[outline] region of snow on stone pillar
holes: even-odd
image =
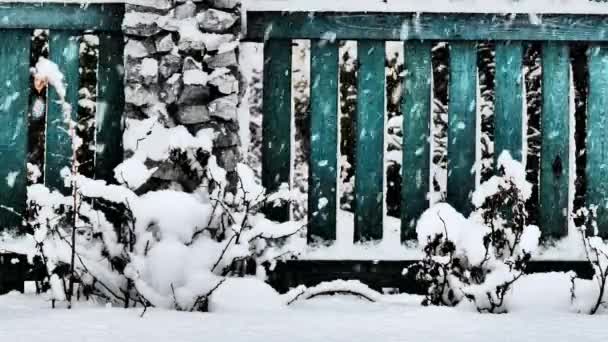
[[[214,152],[219,164],[227,170],[229,179],[236,179],[235,173],[236,165],[240,158],[237,113],[237,106],[241,97],[239,91],[238,42],[241,23],[240,0],[132,0],[126,7],[123,30],[127,38],[125,53],[126,73],[126,104],[125,115],[130,118],[144,119],[155,116],[167,127],[185,125],[194,136],[198,130],[212,128],[214,132]],[[166,180],[171,177],[180,177],[174,172],[167,172],[167,167],[161,167],[154,177]]]

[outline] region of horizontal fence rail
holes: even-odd
[[[72,105],[71,118],[77,119],[80,82],[80,68],[79,51],[82,37],[85,33],[96,35],[99,39],[99,50],[97,70],[96,129],[95,139],[96,147],[94,176],[98,179],[112,180],[112,170],[122,159],[121,137],[122,133],[121,123],[124,106],[123,62],[124,46],[121,25],[125,6],[121,4],[108,5],[18,4],[0,4],[0,120],[3,124],[0,134],[0,221],[0,228],[18,227],[21,223],[20,213],[25,211],[27,174],[29,97],[32,81],[30,73],[31,43],[34,29],[49,29],[49,59],[56,64],[64,75],[67,86],[66,101]],[[70,167],[73,153],[70,133],[55,90],[49,89],[46,104],[46,121],[44,167],[44,184],[53,190],[58,190],[65,194],[71,190],[65,187],[60,172],[64,167]]]
[[[608,96],[608,56],[606,50],[608,17],[589,15],[547,15],[532,23],[527,16],[471,14],[335,13],[308,13],[252,12],[248,14],[246,40],[265,42],[265,81],[263,111],[264,115],[263,174],[265,185],[272,189],[289,180],[290,147],[291,83],[291,39],[311,39],[311,146],[308,208],[309,216],[309,241],[336,239],[336,181],[340,166],[336,164],[336,119],[340,103],[336,102],[339,65],[337,47],[340,40],[357,41],[358,75],[357,105],[355,118],[355,241],[382,239],[384,214],[382,206],[383,195],[384,111],[386,107],[384,51],[386,41],[402,41],[405,59],[402,89],[403,141],[401,199],[401,239],[415,238],[416,219],[429,207],[430,173],[430,149],[433,77],[431,54],[432,42],[447,42],[449,49],[449,80],[447,166],[447,202],[467,216],[472,210],[471,196],[476,186],[476,148],[478,124],[478,41],[495,41],[494,128],[495,158],[505,149],[517,160],[524,161],[527,135],[524,89],[524,46],[531,41],[541,41],[542,87],[538,219],[544,237],[563,237],[568,233],[570,191],[571,135],[574,130],[571,123],[572,86],[570,60],[570,41],[587,42],[589,94],[587,116],[586,206],[598,205],[598,223],[601,236],[608,236],[608,195],[606,173],[608,169],[608,146],[605,132]]]
[[[124,4],[72,4],[50,3],[31,4],[15,3],[10,3],[4,4],[0,3],[0,29],[39,29],[84,30],[90,30],[100,32],[106,31],[115,32],[121,32],[121,27],[124,16]]]
[[[415,40],[502,40],[555,41],[608,41],[608,30],[603,29],[608,26],[608,15],[542,15],[538,21],[531,21],[528,15],[471,14],[363,13],[299,12],[249,12],[247,19],[247,36],[249,40],[288,39],[316,39],[330,36],[334,39],[345,40],[371,39],[390,41]]]

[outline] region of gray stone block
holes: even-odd
[[[211,119],[210,118],[209,111],[206,105],[195,105],[187,106],[185,105],[180,107],[176,115],[176,119],[179,123],[187,125],[192,124],[197,124],[207,122]]]

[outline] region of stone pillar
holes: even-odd
[[[125,116],[132,118],[146,118],[157,115],[166,127],[184,125],[194,136],[199,130],[212,128],[214,132],[214,153],[220,166],[226,169],[229,178],[235,179],[236,165],[240,158],[237,113],[239,98],[238,42],[241,25],[241,11],[240,0],[131,0],[126,8],[123,30],[127,38],[125,52],[126,84],[125,88],[126,102]]]

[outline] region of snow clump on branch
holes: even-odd
[[[525,170],[520,163],[512,159],[508,152],[503,152],[498,160],[497,174],[481,185],[472,196],[475,210],[467,219],[448,204],[440,203],[427,210],[421,217],[417,225],[418,240],[425,253],[425,258],[417,264],[409,268],[408,272],[416,272],[416,279],[429,288],[423,303],[425,305],[456,305],[466,298],[474,304],[479,312],[501,313],[508,311],[508,304],[505,299],[513,284],[525,274],[527,263],[538,248],[540,233],[538,227],[528,224],[525,203],[531,194],[531,186],[525,179]]]

